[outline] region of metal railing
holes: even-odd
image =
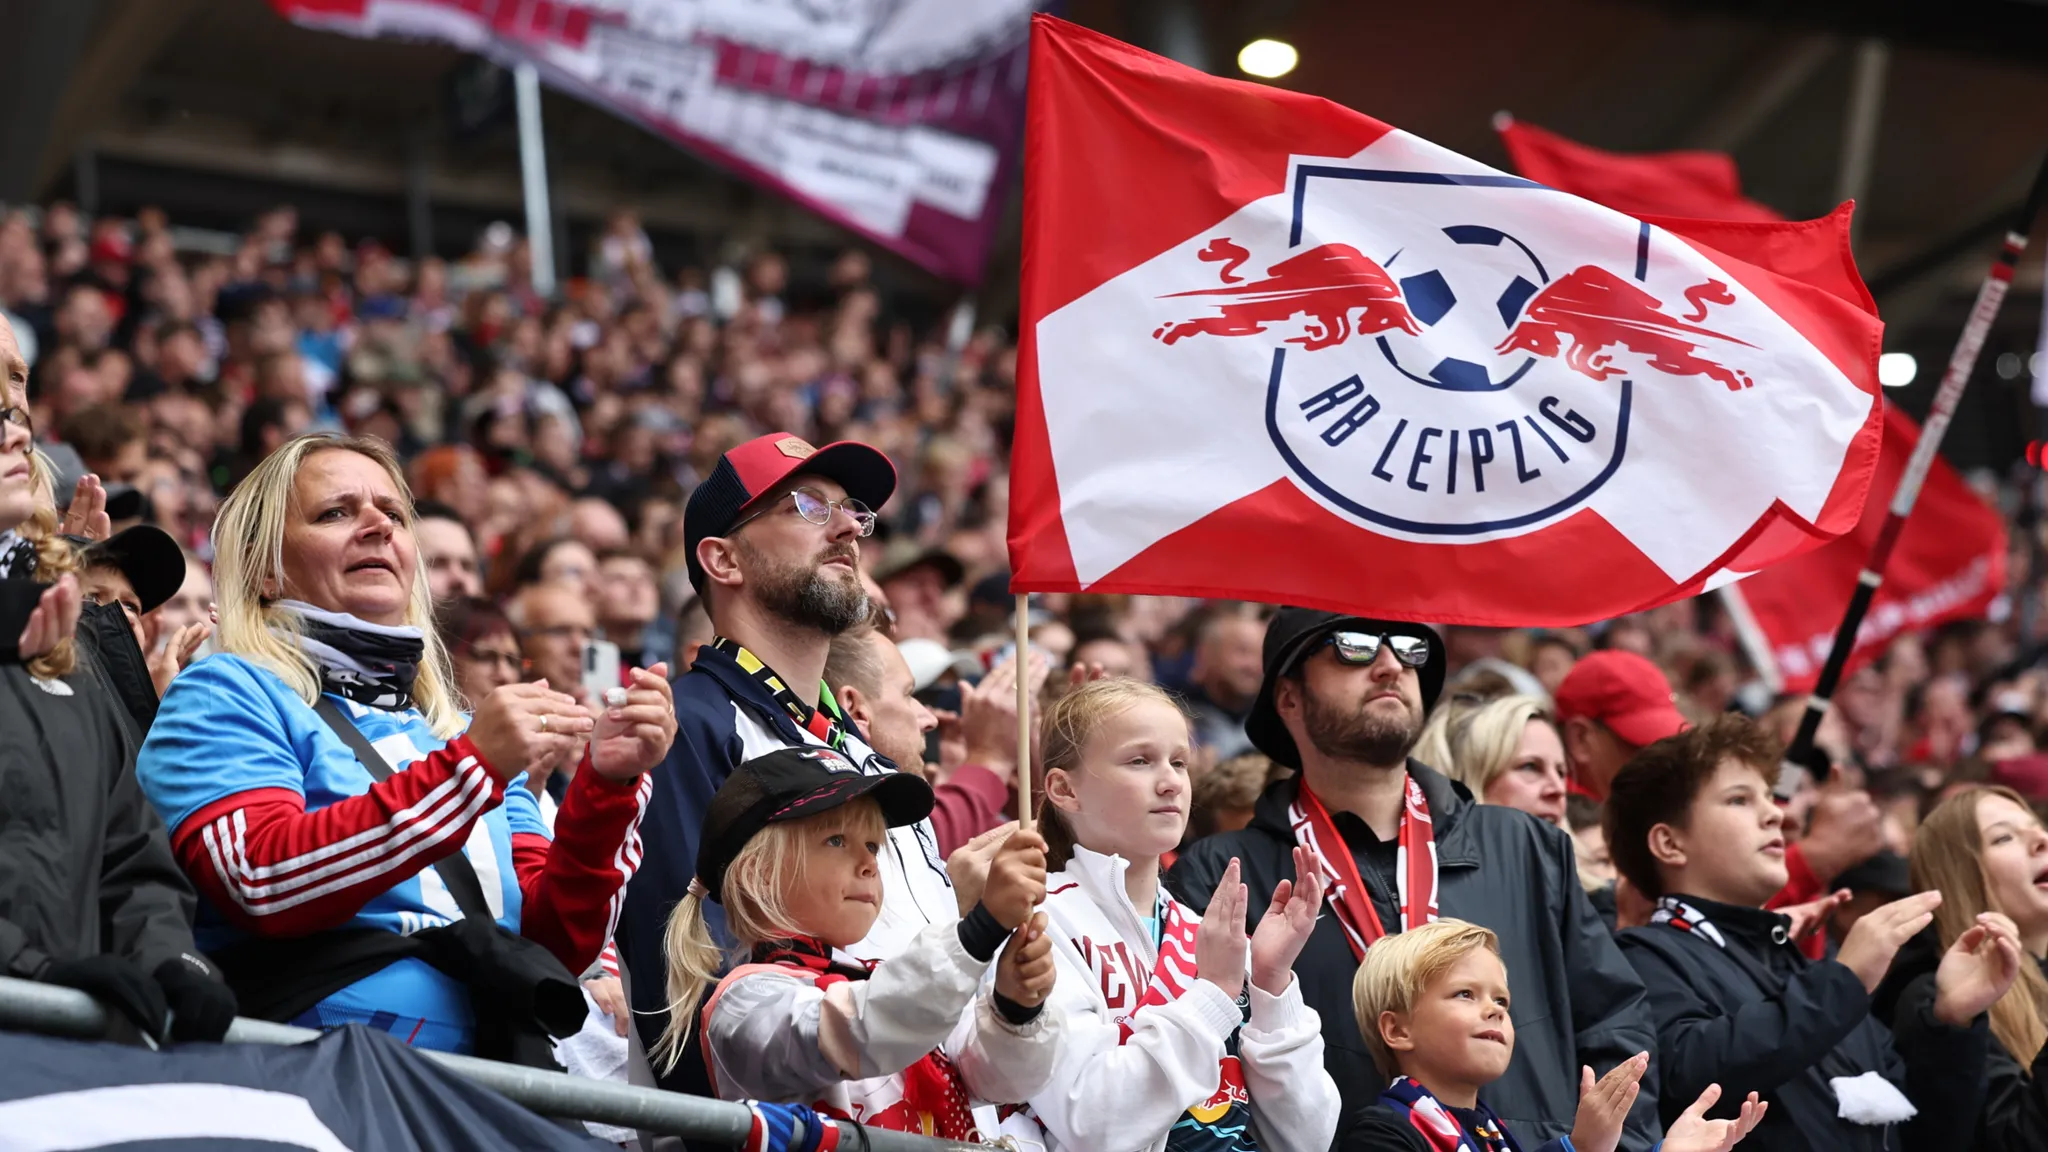
[[[739,1145],[750,1133],[751,1112],[742,1104],[577,1077],[451,1053],[417,1050],[428,1059],[541,1115],[570,1120],[589,1121],[693,1140]],[[99,1041],[109,1034],[105,1010],[89,995],[72,989],[0,976],[0,1028]],[[967,1152],[980,1146],[891,1131],[863,1129],[858,1136],[847,1125],[840,1146],[871,1149],[875,1152]],[[227,1034],[226,1042],[292,1045],[319,1038],[318,1031],[238,1017]]]

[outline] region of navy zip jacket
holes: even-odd
[[[1705,914],[1727,943],[1725,948],[1702,934],[1656,924],[1619,933],[1621,950],[1643,979],[1657,1024],[1661,1112],[1668,1124],[1711,1083],[1720,1083],[1724,1093],[1710,1116],[1728,1118],[1751,1090],[1771,1105],[1763,1121],[1741,1144],[1745,1152],[1903,1149],[1918,1152],[1966,1147],[1981,1107],[1988,1031],[1984,1017],[1962,1030],[1934,1022],[1931,997],[1896,1020],[1897,1037],[1871,1014],[1872,1001],[1856,974],[1835,960],[1810,962],[1787,937],[1788,918],[1778,912],[1681,897]],[[1919,1111],[1914,1119],[1896,1127],[1859,1125],[1838,1118],[1832,1078],[1875,1071],[1901,1090]]]

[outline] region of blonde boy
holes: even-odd
[[[1496,1152],[1520,1148],[1497,1115],[1479,1099],[1479,1091],[1505,1073],[1513,1057],[1514,1035],[1508,979],[1494,931],[1459,920],[1443,919],[1383,938],[1369,949],[1353,981],[1353,1000],[1359,1028],[1380,1073],[1391,1081],[1376,1103],[1353,1117],[1340,1146],[1345,1152]],[[1538,1152],[1614,1152],[1649,1058],[1641,1052],[1596,1081],[1590,1067],[1581,1069],[1581,1098],[1572,1135],[1545,1143]],[[1665,1152],[1719,1152],[1734,1145],[1762,1117],[1764,1106],[1752,1095],[1736,1121],[1708,1121],[1702,1117],[1720,1093],[1717,1085],[1708,1089],[1673,1125],[1662,1146]]]

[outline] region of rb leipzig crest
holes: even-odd
[[[1715,326],[1716,313],[1739,303],[1729,281],[1659,256],[1648,225],[1617,215],[1562,235],[1541,216],[1549,189],[1517,177],[1302,164],[1294,170],[1290,243],[1284,251],[1256,252],[1229,234],[1215,234],[1195,256],[1211,285],[1164,294],[1153,338],[1168,346],[1260,340],[1272,348],[1265,411],[1266,433],[1294,476],[1332,506],[1380,529],[1427,539],[1510,536],[1554,522],[1584,504],[1615,477],[1630,449],[1630,425],[1646,390],[1698,389],[1691,403],[1742,404],[1757,379],[1753,343]],[[1445,193],[1479,186],[1485,195]]]

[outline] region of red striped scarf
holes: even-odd
[[[1289,821],[1297,843],[1314,851],[1322,862],[1328,901],[1344,930],[1356,958],[1362,960],[1367,948],[1386,934],[1352,854],[1324,805],[1303,780],[1289,809]],[[1396,868],[1402,931],[1438,919],[1438,878],[1432,819],[1420,785],[1411,774],[1406,777],[1404,804],[1398,835]]]

